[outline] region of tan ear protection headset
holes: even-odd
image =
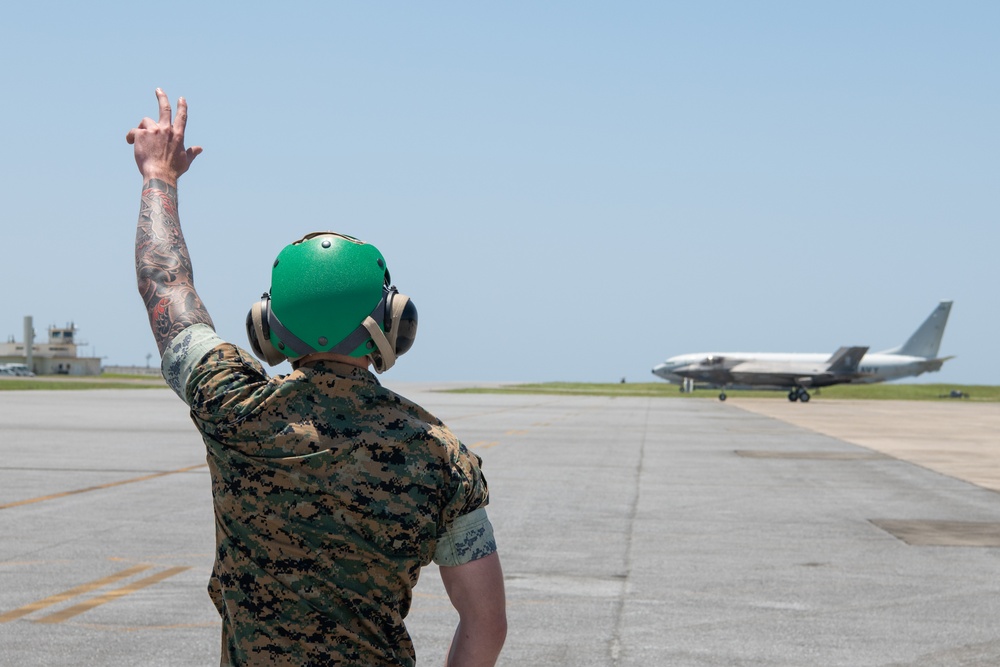
[[[366,347],[371,350],[368,355],[376,371],[380,374],[393,366],[397,358],[409,350],[414,341],[417,325],[416,309],[409,297],[399,293],[395,286],[387,286],[378,305],[349,336],[337,344],[325,349],[317,349],[297,337],[283,325],[270,308],[270,296],[265,292],[259,301],[252,306],[248,314],[246,323],[249,342],[256,356],[273,367],[290,357],[298,357],[323,351],[347,355],[368,339]],[[272,343],[272,331],[280,342],[277,346]],[[384,330],[378,326],[379,318],[383,323]]]

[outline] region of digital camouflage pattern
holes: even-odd
[[[223,665],[414,665],[414,649],[403,622],[420,569],[433,559],[444,530],[455,522],[461,531],[449,533],[445,566],[477,559],[497,549],[483,508],[488,502],[487,484],[480,470],[480,459],[461,444],[446,426],[419,406],[382,387],[370,372],[344,364],[322,362],[270,379],[258,362],[238,347],[221,343],[205,353],[195,345],[187,350],[180,335],[164,358],[164,375],[187,364],[190,375],[182,394],[207,446],[216,516],[217,558],[208,590],[223,620]]]

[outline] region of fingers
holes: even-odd
[[[171,109],[169,99],[163,89],[157,88],[156,93],[159,105],[159,120],[160,124],[167,125],[171,124]]]
[[[145,130],[156,126],[156,122],[146,116],[139,123],[136,128],[133,128],[129,130],[126,136],[126,140],[129,145],[134,144],[137,132],[140,130]]]
[[[203,152],[203,148],[200,146],[186,148],[186,152],[189,164],[199,155]]]
[[[178,100],[177,112],[174,121],[174,130],[181,133],[183,135],[186,125],[187,117],[187,104],[185,98],[181,97]]]

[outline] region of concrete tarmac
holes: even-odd
[[[394,387],[444,419],[484,460],[507,587],[509,636],[499,664],[510,666],[904,666],[945,667],[1000,664],[1000,506],[999,405],[811,401],[808,405],[776,401],[445,394],[426,384]],[[202,446],[181,402],[168,390],[104,390],[2,393],[0,400],[0,666],[201,666],[218,664],[219,620],[205,592],[214,543],[209,484]],[[423,572],[408,621],[421,665],[441,664],[456,621],[433,565]]]

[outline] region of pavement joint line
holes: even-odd
[[[87,492],[106,489],[122,485],[144,481],[168,475],[191,471],[199,468],[208,467],[205,463],[173,470],[155,473],[135,478],[63,492],[22,500],[0,505],[0,510],[56,499]]]
[[[614,667],[619,666],[624,642],[623,638],[625,618],[625,601],[627,596],[630,577],[633,565],[633,541],[642,488],[646,453],[646,446],[651,404],[647,398],[645,407],[642,430],[639,439],[638,459],[633,474],[634,493],[630,502],[626,520],[627,528],[625,532],[624,561],[625,570],[621,577],[621,588],[615,602],[614,625],[608,645],[608,654]]]

